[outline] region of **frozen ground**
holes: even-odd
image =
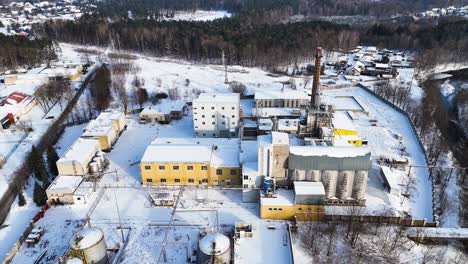
[[[174,17],[170,18],[164,18],[161,20],[176,21],[211,21],[213,20],[227,17],[227,18],[231,17],[231,13],[230,13],[226,11],[213,11],[199,10],[193,11],[195,12],[179,11],[175,12]]]

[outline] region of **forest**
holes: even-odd
[[[50,61],[56,58],[53,42],[46,38],[44,39],[31,39],[21,36],[7,36],[0,33],[0,70],[15,68],[26,65],[34,65]]]
[[[291,11],[291,15],[300,14],[310,16],[362,15],[381,16],[390,16],[398,13],[405,14],[411,12],[425,10],[429,8],[444,6],[448,2],[444,0],[415,0],[411,1],[401,0],[383,0],[379,1],[367,0],[355,0],[351,1],[347,0],[180,0],[176,1],[170,0],[109,0],[95,1],[101,15],[108,17],[128,17],[129,6],[132,18],[139,18],[156,17],[168,10],[224,10],[234,13],[246,13],[269,10],[287,10]],[[463,5],[468,3],[468,0],[451,0],[450,5]]]

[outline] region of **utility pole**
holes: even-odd
[[[225,72],[225,84],[228,84],[229,83],[228,79],[227,70],[227,63],[225,57],[225,52],[223,48],[222,51],[222,62],[224,66],[225,70],[224,68]]]
[[[117,212],[120,228],[122,243],[124,243],[125,242],[124,237],[122,226],[121,218],[120,215],[119,208],[115,192],[114,190],[114,195],[116,206]]]

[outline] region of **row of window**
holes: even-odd
[[[229,134],[232,136],[230,137],[235,137],[236,135],[236,133],[234,132]],[[213,138],[214,137],[217,137],[216,133],[212,133]],[[196,136],[199,136],[199,132],[195,132]],[[206,133],[202,133],[202,136],[207,136],[207,135]],[[195,126],[196,129],[198,129],[198,126]]]
[[[222,118],[226,118],[226,116],[224,115],[222,115]],[[202,115],[201,118],[205,118],[205,115]],[[235,118],[235,115],[231,115],[232,118]],[[215,115],[210,116],[213,118],[215,118]],[[197,121],[197,118],[195,118],[195,121]],[[196,114],[195,112],[194,114]]]
[[[233,110],[237,109],[235,107],[231,107],[232,111]],[[211,110],[215,110],[215,107],[211,107]],[[225,107],[221,107],[221,110],[225,110]],[[202,106],[201,109],[203,110],[206,108]],[[197,110],[197,107],[193,107],[194,110]]]
[[[268,208],[269,211],[281,211],[284,209],[280,208]],[[307,208],[307,211],[310,211],[308,212],[312,211],[312,208]],[[322,210],[319,208],[317,208],[317,212],[319,212]],[[299,211],[301,211],[304,209],[302,208],[298,208]]]
[[[230,175],[234,176],[237,175],[237,170],[235,169],[231,169],[230,171]],[[217,169],[216,171],[216,175],[221,175],[223,174],[222,169]],[[173,168],[171,169],[176,170],[180,170],[180,166],[176,165],[175,165],[171,167]],[[192,165],[188,165],[187,168],[187,170],[191,171],[193,170],[193,166]],[[159,166],[159,170],[165,170],[166,168],[165,166],[161,165]],[[145,170],[151,170],[151,166],[147,165],[145,166]],[[201,166],[201,170],[207,170],[207,166]]]
[[[211,122],[212,125],[215,125],[216,122]],[[222,122],[222,125],[226,125],[226,122]],[[207,122],[202,122],[202,125],[205,125],[206,123]],[[237,122],[232,122],[232,125],[235,125],[236,123]],[[198,126],[195,126],[195,128],[198,128]],[[196,118],[195,121],[197,120]]]
[[[228,185],[230,185],[231,184],[231,180],[215,180],[212,182],[218,183],[220,184],[225,183]],[[208,179],[203,179],[199,181],[199,184],[206,183],[208,183]],[[146,181],[146,183],[153,183],[153,179],[149,178],[147,178]],[[167,183],[167,179],[162,178],[161,180],[160,178],[160,183]],[[181,183],[181,179],[177,178],[175,178],[174,181],[176,183]],[[193,179],[187,179],[188,183],[195,183],[195,180]]]

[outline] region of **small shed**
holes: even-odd
[[[294,182],[294,190],[295,194],[294,203],[297,205],[318,205],[323,204],[325,196],[325,190],[322,182],[295,181]]]

